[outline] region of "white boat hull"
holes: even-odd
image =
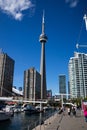
[[[0,121],[9,120],[11,116],[9,115],[10,114],[3,111],[0,111]]]

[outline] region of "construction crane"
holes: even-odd
[[[87,45],[82,45],[77,43],[76,46],[77,50],[79,48],[87,48]],[[87,30],[87,15],[85,14],[83,18],[83,19],[85,22],[86,32]],[[80,39],[80,35],[82,30],[82,26],[81,28],[79,36],[79,40]],[[83,24],[82,23],[82,25],[83,25]]]
[[[85,20],[86,29],[87,31],[87,15],[85,14],[83,18],[83,20]]]

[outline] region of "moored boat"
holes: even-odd
[[[7,105],[7,107],[6,105],[3,109],[3,106],[0,110],[0,121],[9,120],[11,117],[12,116],[14,115],[14,111],[13,111],[12,107],[11,107]]]
[[[2,121],[9,120],[11,117],[12,116],[8,113],[2,110],[0,110],[0,121]]]
[[[24,110],[25,114],[33,114],[38,113],[38,110],[33,106],[29,104],[27,104],[25,108],[24,106]]]

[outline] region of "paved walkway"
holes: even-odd
[[[58,130],[87,130],[87,122],[85,122],[84,117],[85,116],[81,115],[81,111],[78,111],[77,116],[76,117],[72,116],[71,117],[67,115],[63,116],[62,120],[60,124],[60,126]]]
[[[80,110],[77,111],[77,116],[75,117],[71,115],[71,116],[68,115],[66,110],[65,114],[63,114],[63,113],[59,115],[60,114],[55,114],[55,116],[51,117],[45,121],[43,125],[40,125],[33,129],[34,130],[87,130],[87,122],[85,122],[83,114],[82,115]]]

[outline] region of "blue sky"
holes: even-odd
[[[77,51],[76,47],[76,43],[83,44],[87,44],[87,33],[85,27],[85,23],[83,19],[84,14],[87,14],[87,0],[16,0],[11,0],[13,1],[5,0],[0,0],[0,48],[2,48],[3,52],[8,54],[9,56],[15,60],[14,79],[14,83],[12,84],[18,87],[22,86],[23,87],[24,70],[26,70],[33,66],[39,73],[40,67],[41,45],[39,42],[39,37],[41,33],[41,28],[42,16],[43,8],[45,11],[45,33],[46,33],[48,37],[48,41],[46,44],[46,63],[47,85],[47,89],[52,89],[53,93],[54,94],[58,92],[58,85],[59,87],[58,77],[61,73],[66,75],[66,84],[67,86],[68,78],[68,64],[70,57],[74,56],[74,51]],[[87,53],[87,49],[83,49],[82,51],[86,51]],[[83,21],[83,25],[82,27],[82,23]]]

